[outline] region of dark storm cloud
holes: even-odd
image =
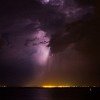
[[[11,1],[5,0],[6,1],[2,0],[0,8],[1,7],[0,11],[1,15],[0,20],[1,24],[0,22],[0,69],[1,67],[0,74],[0,84],[2,84],[10,86],[18,86],[25,82],[25,83],[30,79],[35,77],[35,75],[38,75],[38,71],[40,74],[41,70],[41,67],[39,70],[39,65],[37,65],[32,57],[33,54],[36,53],[35,49],[33,46],[29,46],[29,48],[24,45],[27,40],[28,39],[32,39],[32,36],[30,36],[40,28],[40,23],[37,17],[39,16],[37,9],[38,11],[41,7],[41,5],[32,0],[25,2],[27,1],[22,2],[17,0],[18,1],[14,1],[10,0]]]
[[[20,85],[20,83],[24,83],[27,79],[33,77],[33,81],[36,77],[37,78],[38,74],[41,76],[41,70],[45,70],[46,72],[46,69],[37,65],[33,56],[36,52],[35,46],[39,44],[44,44],[48,42],[44,41],[39,41],[39,42],[35,44],[38,40],[39,39],[34,37],[36,33],[37,32],[41,30],[47,33],[46,34],[46,35],[51,37],[50,43],[49,45],[51,48],[51,52],[55,54],[58,53],[57,57],[54,56],[54,60],[50,70],[49,69],[49,73],[47,70],[46,76],[49,76],[48,73],[53,77],[52,75],[54,75],[56,80],[58,77],[57,81],[64,80],[67,82],[66,76],[71,82],[71,79],[77,79],[76,77],[85,79],[84,78],[84,72],[88,71],[85,73],[91,72],[91,74],[87,75],[90,77],[92,73],[98,73],[96,69],[99,69],[99,67],[91,67],[90,62],[93,61],[95,66],[97,60],[95,60],[95,59],[98,54],[99,53],[95,51],[99,51],[99,46],[95,46],[97,43],[97,37],[99,37],[98,32],[96,34],[95,31],[97,29],[95,25],[98,20],[94,15],[95,9],[94,10],[95,7],[91,1],[75,0],[27,0],[23,1],[19,0],[1,0],[0,7],[0,61],[0,68],[1,66],[0,75],[0,82],[11,86],[16,85]],[[90,60],[86,62],[85,60],[86,58],[82,55],[84,55]],[[98,74],[94,74],[94,80],[97,75]],[[65,73],[61,77],[60,73]],[[90,67],[86,68],[88,64]],[[62,63],[58,63],[60,62],[59,59]],[[63,66],[63,69],[60,67]],[[92,71],[95,69],[95,72]],[[75,77],[76,78],[72,78],[70,77]],[[42,77],[41,79],[38,77],[42,81]],[[91,51],[94,50],[94,52]],[[82,71],[83,68],[84,71]],[[99,40],[98,43],[100,42]]]
[[[88,60],[85,66],[82,67],[83,64],[85,64],[85,62],[81,65],[79,65],[79,62],[77,66],[81,66],[81,68],[87,69],[88,67],[88,70],[84,72],[79,69],[76,68],[79,74],[76,79],[76,81],[78,77],[79,77],[78,81],[81,80],[81,81],[84,80],[83,83],[93,85],[99,85],[100,83],[99,76],[98,78],[100,68],[99,65],[99,53],[100,49],[99,44],[100,46],[100,41],[98,37],[100,36],[99,33],[99,25],[98,23],[100,22],[99,15],[100,17],[99,11],[100,7],[99,9],[98,1],[86,1],[82,0],[84,1],[79,1],[80,5],[85,6],[90,6],[90,5],[94,8],[92,16],[89,12],[86,16],[85,16],[79,21],[74,22],[68,25],[66,25],[65,31],[62,31],[62,35],[60,31],[60,33],[53,36],[52,36],[49,46],[50,44],[52,52],[57,53],[58,51],[58,53],[63,51],[68,52],[64,50],[70,46],[70,44],[74,43],[74,47],[73,50],[75,49],[79,52],[84,56],[83,58],[86,57],[85,59],[89,59]],[[73,68],[75,72],[75,70],[74,68],[76,64],[73,63],[71,58],[71,62],[75,65],[74,66]],[[69,63],[65,63],[66,67],[68,64]],[[75,76],[74,72],[73,74],[70,74]],[[67,73],[65,76],[67,77]],[[80,83],[82,84],[82,82],[79,82]],[[76,59],[75,57],[74,61]],[[80,79],[81,77],[83,79]],[[78,61],[80,62],[79,59]],[[66,70],[68,70],[67,68]],[[86,77],[84,76],[86,75]],[[76,56],[77,58],[77,55]],[[62,66],[62,63],[61,64]],[[71,68],[71,65],[70,66]],[[87,68],[86,67],[87,65]],[[84,74],[85,72],[85,75]]]

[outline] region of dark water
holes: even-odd
[[[50,89],[46,88],[0,88],[0,100],[4,100],[6,98],[8,100],[13,100],[11,99],[16,100],[100,100],[100,99],[96,99],[99,95],[100,97],[100,89],[98,88],[90,88],[92,89],[88,88],[54,88],[52,89],[48,88]]]

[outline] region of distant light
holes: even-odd
[[[69,86],[57,86],[49,85],[47,86],[41,86],[44,88],[62,88],[71,87]]]
[[[90,92],[92,92],[92,89],[90,87]]]
[[[8,87],[4,85],[5,86],[1,86],[0,84],[0,87]]]
[[[74,88],[79,87],[85,88],[84,87],[91,87],[89,86],[75,86],[63,85],[45,85],[41,87],[46,88],[70,88],[68,87],[72,88],[70,87]],[[90,89],[90,91],[92,91],[91,88]],[[92,86],[95,87],[97,86]]]

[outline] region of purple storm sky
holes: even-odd
[[[98,33],[96,30],[97,28],[95,24],[97,20],[99,21],[96,16],[97,16],[98,12],[94,4],[94,0],[90,1],[82,0],[25,0],[27,1],[19,0],[1,0],[0,13],[0,70],[0,84],[10,86],[40,86],[46,84],[55,84],[59,85],[62,84],[79,85],[77,86],[84,85],[100,85],[100,79],[98,78],[99,70],[99,65],[98,60],[99,55],[98,53],[100,45],[96,46],[98,42],[99,45]]]

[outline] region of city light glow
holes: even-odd
[[[61,88],[72,87],[70,86],[63,86],[59,85],[61,86],[51,85],[45,85],[41,87],[46,88]]]
[[[97,87],[95,86],[76,86],[64,85],[45,85],[41,87],[46,88],[70,88],[83,87]]]

